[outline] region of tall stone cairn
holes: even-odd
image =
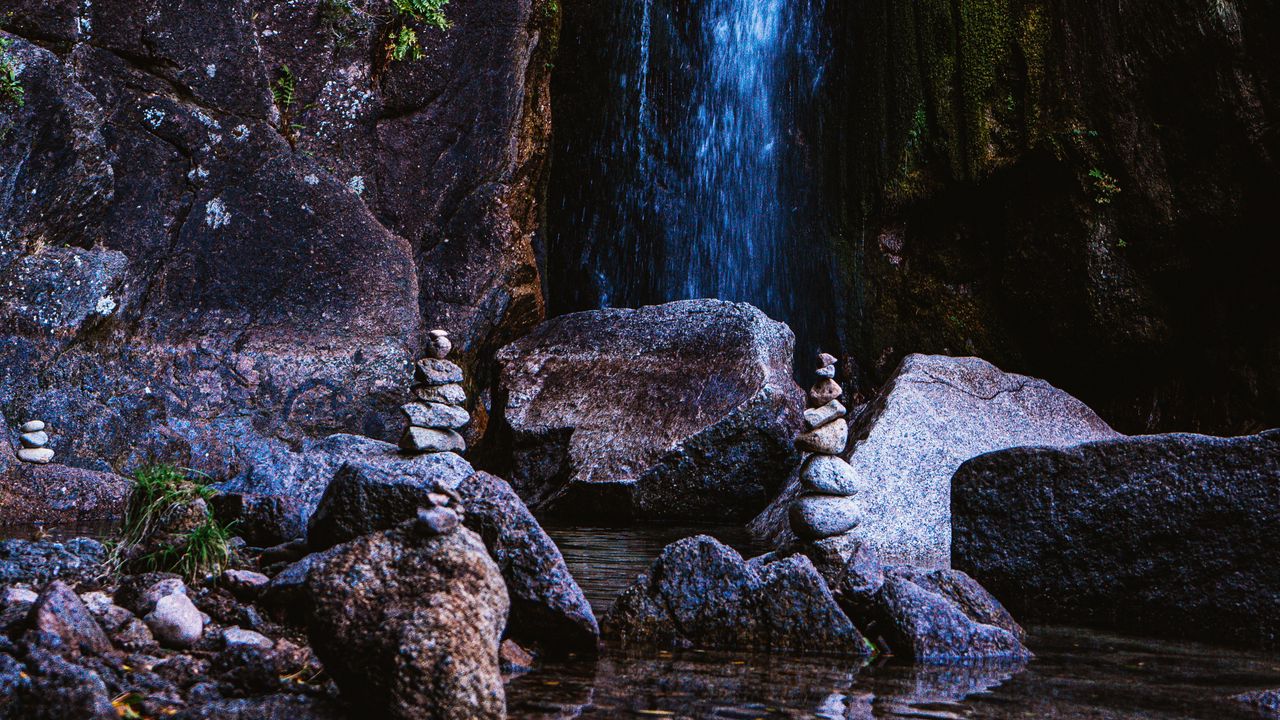
[[[808,392],[808,408],[804,413],[805,432],[795,442],[797,448],[806,454],[800,473],[801,493],[788,510],[792,531],[803,540],[816,541],[845,534],[853,530],[861,519],[860,508],[855,498],[861,482],[854,469],[840,456],[846,446],[849,429],[846,418],[847,410],[839,400],[843,389],[834,381],[836,358],[822,352],[819,356],[818,382]]]
[[[433,329],[430,334],[429,357],[418,361],[415,366],[413,393],[415,399],[401,408],[409,422],[400,442],[402,452],[415,455],[444,452],[464,453],[467,443],[457,431],[466,426],[470,418],[465,406],[467,398],[462,382],[464,378],[462,368],[447,359],[452,347],[446,331]]]

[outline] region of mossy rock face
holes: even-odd
[[[1255,320],[1280,301],[1280,289],[1257,270],[1271,253],[1274,199],[1280,196],[1280,138],[1265,129],[1280,110],[1280,54],[1265,30],[1280,21],[1280,9],[1255,0],[1211,7],[1179,0],[1157,12],[1137,7],[1092,8],[1043,0],[923,0],[914,3],[868,2],[835,11],[849,37],[833,64],[834,83],[848,88],[840,115],[847,120],[826,141],[844,149],[840,195],[833,199],[845,228],[835,243],[846,294],[847,344],[879,381],[905,352],[977,353],[1016,370],[1048,378],[1083,397],[1125,430],[1192,429],[1226,433],[1280,424],[1280,351]]]

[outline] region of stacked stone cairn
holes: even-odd
[[[839,400],[843,389],[834,381],[836,358],[822,352],[819,356],[818,382],[808,392],[808,408],[804,413],[805,433],[796,439],[796,447],[805,455],[800,473],[801,494],[792,504],[789,510],[790,524],[794,533],[803,540],[816,541],[845,534],[854,529],[860,520],[860,513],[855,496],[858,490],[859,480],[853,468],[840,456],[845,448],[849,430],[846,418],[847,412]]]
[[[465,439],[457,432],[469,422],[469,414],[465,408],[467,397],[462,384],[463,370],[447,358],[453,346],[444,330],[434,330],[430,332],[429,357],[416,362],[413,392],[415,400],[401,407],[409,422],[400,442],[402,452],[416,455],[445,452],[463,453],[466,448]]]
[[[20,426],[20,448],[17,452],[17,456],[21,461],[35,464],[46,464],[52,461],[55,452],[47,447],[49,440],[46,423],[39,420],[32,420],[24,423]]]

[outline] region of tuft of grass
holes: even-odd
[[[9,51],[13,43],[12,39],[0,37],[0,106],[9,105],[20,108],[25,104],[25,90],[18,77],[18,69]]]
[[[231,527],[217,522],[207,504],[217,492],[190,472],[165,463],[141,467],[133,476],[134,486],[121,527],[121,537],[112,550],[109,567],[115,572],[122,572],[127,568],[143,571],[175,572],[192,581],[220,573],[230,562]],[[159,537],[165,530],[165,524],[178,513],[189,511],[189,506],[197,501],[204,501],[204,517],[195,525],[177,536]],[[149,550],[137,555],[140,548]]]

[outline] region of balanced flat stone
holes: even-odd
[[[836,419],[846,417],[847,409],[837,400],[832,400],[831,402],[818,408],[807,409],[804,413],[804,420],[806,429],[811,430],[819,428]]]
[[[818,354],[818,361],[819,367],[826,367],[835,365],[838,361],[837,357],[825,352],[823,352]]]
[[[433,402],[416,402],[406,404],[401,408],[407,418],[410,425],[422,428],[451,429],[459,429],[465,426],[470,421],[470,417],[466,410],[455,405]]]
[[[796,448],[802,451],[828,455],[838,455],[845,449],[848,433],[848,423],[842,418],[838,418],[815,430],[798,437],[795,442]]]
[[[852,495],[862,489],[857,474],[847,462],[838,456],[828,455],[813,455],[804,464],[800,472],[800,480],[803,490],[811,492],[834,495]]]
[[[420,387],[415,390],[415,394],[419,400],[426,402],[433,402],[461,406],[465,404],[467,397],[464,389],[460,384],[452,383],[449,384],[431,387]]]
[[[834,379],[836,370],[834,365],[830,366],[827,366],[820,368],[816,371],[816,375],[821,378]]]
[[[796,535],[806,540],[817,540],[843,534],[857,527],[862,517],[861,504],[853,497],[816,494],[802,496],[793,503],[790,510],[791,526]]]
[[[810,407],[819,407],[839,398],[842,393],[840,385],[833,380],[828,378],[824,378],[815,384],[810,390],[808,396],[808,403]]]
[[[23,448],[17,451],[17,457],[24,462],[38,464],[47,464],[54,458],[54,451],[47,448]]]
[[[449,360],[433,358],[418,360],[415,366],[415,382],[425,385],[434,386],[463,382],[464,377],[462,368]]]
[[[400,443],[401,450],[412,453],[430,453],[453,452],[460,453],[466,450],[465,440],[457,433],[451,430],[443,430],[414,427],[410,427],[405,431]]]
[[[43,421],[37,420],[32,420],[22,424],[19,430],[23,433],[39,432],[46,429],[46,425]]]
[[[42,431],[23,433],[20,437],[20,441],[24,448],[43,448],[48,444],[49,438],[46,432]]]

